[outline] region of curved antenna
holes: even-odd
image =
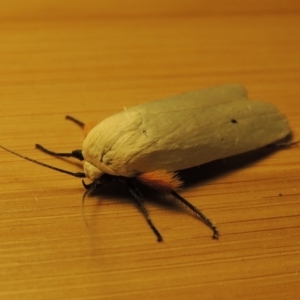
[[[20,154],[9,149],[1,145],[0,144],[0,148],[1,148],[6,151],[11,153],[24,159],[30,161],[34,163],[50,169],[63,173],[79,178],[84,178],[86,177],[85,173],[81,172],[72,172],[62,169],[46,164],[33,159]]]

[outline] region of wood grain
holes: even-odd
[[[0,299],[291,299],[297,299],[300,289],[300,194],[300,156],[299,145],[269,154],[261,153],[254,158],[247,155],[214,163],[182,173],[187,183],[181,194],[198,207],[217,223],[221,236],[219,241],[212,240],[210,231],[189,212],[170,198],[164,199],[148,195],[146,204],[153,220],[164,236],[164,243],[158,243],[123,186],[115,185],[106,188],[96,197],[86,199],[83,214],[82,205],[83,188],[80,180],[39,167],[0,149]],[[26,1],[2,1],[0,16],[1,59],[0,78],[0,144],[25,155],[55,166],[74,171],[81,171],[81,165],[50,157],[34,149],[35,142],[59,151],[79,150],[84,137],[79,128],[64,120],[66,113],[85,121],[98,121],[126,107],[199,88],[226,83],[241,83],[247,87],[251,98],[258,98],[275,104],[289,119],[295,141],[300,139],[299,101],[300,59],[300,4],[296,1],[223,1],[217,6],[213,1],[152,1],[147,4],[134,0],[125,2],[118,1],[71,1]]]

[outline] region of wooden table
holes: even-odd
[[[270,154],[258,159],[244,157],[217,162],[186,173],[187,183],[181,194],[202,210],[216,222],[221,233],[220,241],[212,241],[210,231],[189,212],[170,198],[164,199],[149,197],[146,205],[154,222],[164,236],[165,242],[157,243],[154,236],[123,186],[113,185],[103,189],[98,196],[86,199],[83,214],[82,197],[84,190],[80,180],[39,166],[0,150],[0,299],[274,299],[298,299],[300,290],[300,147],[296,146]],[[300,140],[300,2],[292,0],[280,1],[228,1],[195,0],[179,1],[170,0],[142,2],[137,0],[125,1],[21,1],[1,1],[0,22],[0,102],[0,144],[39,161],[72,171],[81,171],[81,165],[47,156],[34,148],[36,142],[59,151],[79,150],[84,137],[79,128],[64,120],[66,113],[85,121],[98,121],[127,107],[190,90],[226,83],[241,83],[247,87],[250,97],[274,103],[288,118],[296,140]]]

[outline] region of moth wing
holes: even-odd
[[[106,119],[95,127],[88,136],[84,144],[84,151],[93,154],[88,156],[98,168],[107,173],[125,176],[134,176],[140,173],[149,172],[161,169],[172,171],[180,170],[202,164],[211,161],[256,149],[275,142],[287,136],[290,132],[287,120],[273,105],[259,101],[247,101],[247,94],[244,88],[238,85],[230,85],[195,91],[172,97],[163,100],[140,105],[121,112]]]

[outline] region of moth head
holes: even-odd
[[[98,167],[88,161],[85,161],[83,166],[86,177],[93,181],[94,181],[100,178],[105,172]]]

